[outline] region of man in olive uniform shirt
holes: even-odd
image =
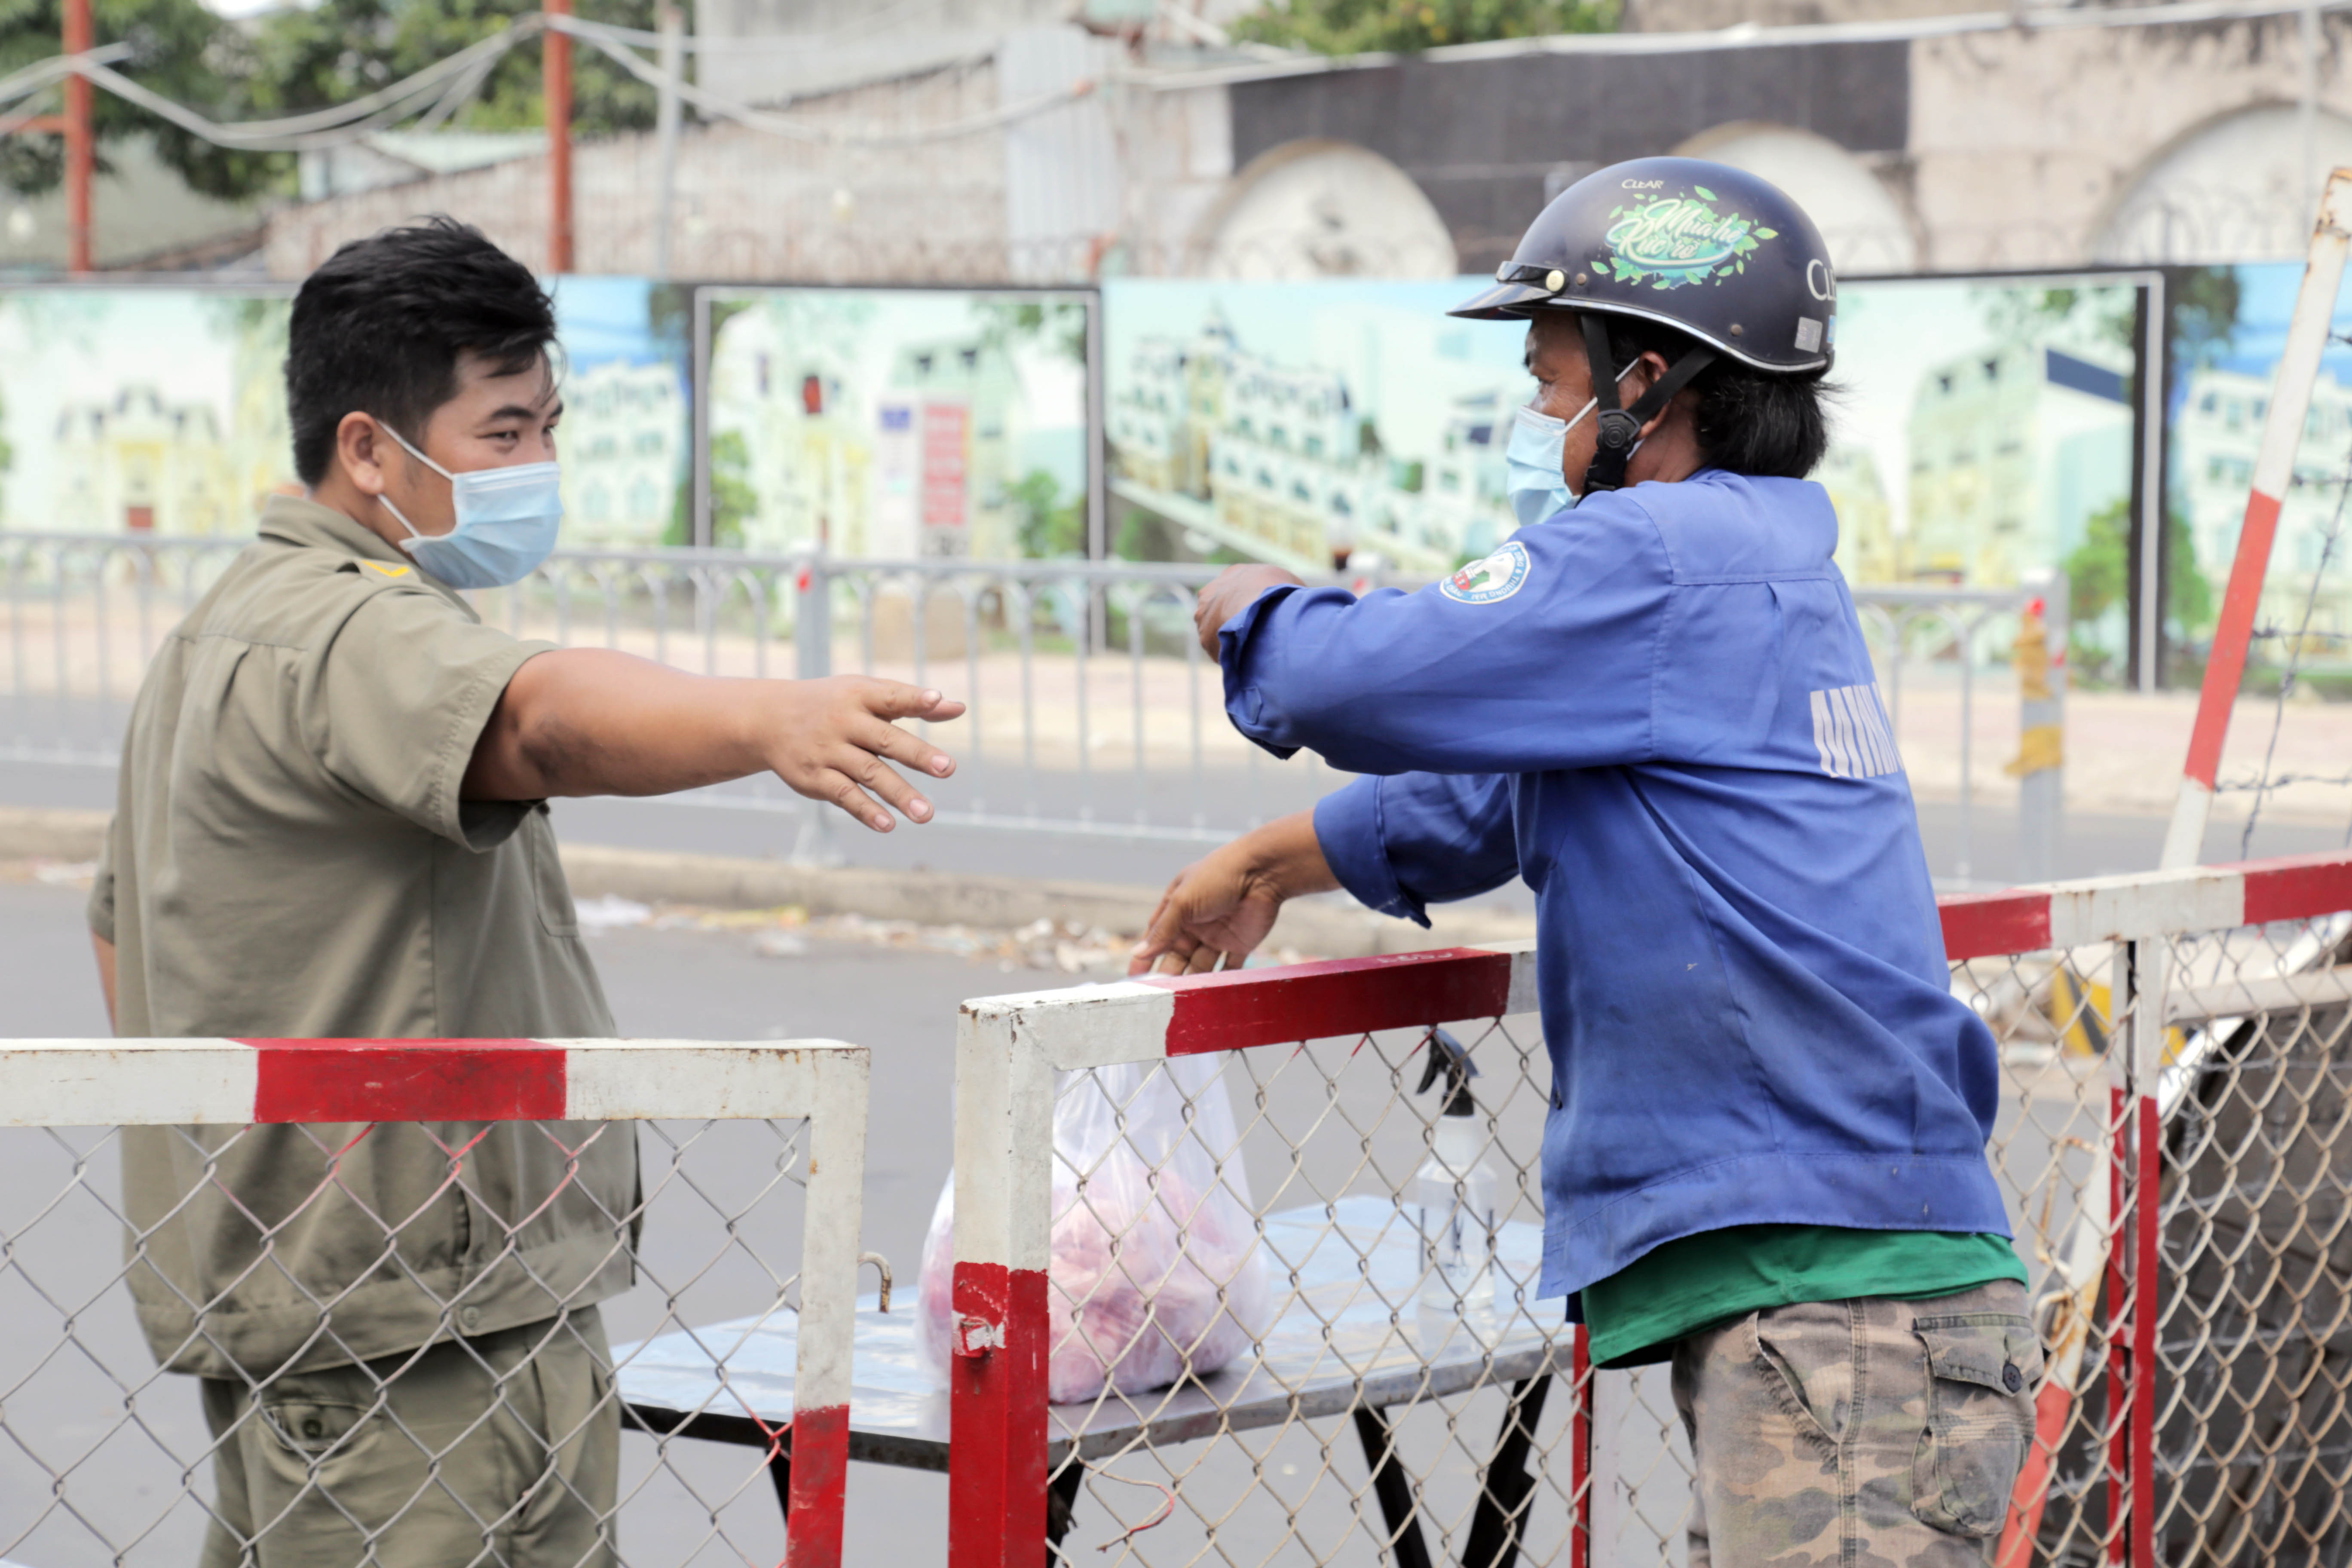
[[[437,219],[345,247],[305,283],[294,304],[286,374],[296,465],[308,494],[268,502],[257,538],[165,643],[139,692],[125,745],[118,805],[89,914],[116,1030],[126,1037],[554,1038],[616,1033],[567,890],[545,802],[553,795],[661,793],[766,771],[883,830],[932,808],[882,757],[943,778],[952,763],[890,721],[956,717],[940,693],[858,678],[798,682],[699,679],[607,650],[562,650],[485,627],[456,589],[519,582],[552,549],[557,521],[552,304],[530,273],[472,229]],[[619,1426],[598,1302],[629,1287],[639,1198],[633,1131],[625,1124],[505,1122],[131,1129],[124,1136],[131,1288],[142,1328],[163,1365],[200,1377],[218,1492],[205,1568],[610,1562]]]

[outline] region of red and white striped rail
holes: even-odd
[[[1948,955],[1953,961],[2306,919],[2352,909],[2352,854],[2332,853],[2078,880],[1989,894],[1948,896],[1938,900]]]
[[[748,1044],[637,1040],[186,1039],[0,1040],[0,1125],[18,1127],[442,1121],[807,1120],[810,1123],[786,1557],[791,1568],[838,1568],[842,1559],[849,1405],[870,1064],[866,1048],[827,1040]]]
[[[1054,1105],[1058,1071],[1534,1012],[1538,1008],[1533,943],[1451,949],[1188,977],[1162,977],[974,1000],[961,1009],[957,1074],[954,1307],[959,1325],[951,1381],[950,1568],[1027,1568],[1046,1559],[1047,1300]],[[1938,900],[1951,961],[2222,930],[2352,910],[2352,853],[2074,881]],[[2135,1051],[2152,1053],[2162,1031],[2134,1020]]]
[[[2209,656],[2180,789],[2159,863],[2168,868],[2193,865],[2200,858],[2232,708],[2241,689],[2256,615],[2284,500],[2288,492],[2315,381],[2331,332],[2335,307],[2352,240],[2352,169],[2338,168],[2328,178],[2312,239],[2306,268],[2277,368],[2238,545]]]

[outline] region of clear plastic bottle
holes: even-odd
[[[1452,1314],[1487,1310],[1493,1302],[1498,1174],[1485,1154],[1486,1132],[1468,1081],[1476,1071],[1464,1048],[1443,1030],[1433,1033],[1431,1064],[1420,1088],[1426,1091],[1442,1070],[1446,1078],[1446,1100],[1433,1133],[1431,1153],[1414,1174],[1411,1214],[1421,1237],[1423,1269],[1420,1305],[1425,1310]]]

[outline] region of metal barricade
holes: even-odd
[[[970,1002],[960,1025],[952,1293],[922,1308],[948,1346],[949,1428],[876,1418],[864,1458],[950,1465],[950,1560],[957,1568],[1068,1560],[1098,1544],[1134,1563],[1419,1563],[1622,1564],[1683,1562],[1690,1453],[1664,1367],[1593,1373],[1557,1303],[1534,1300],[1541,1124],[1550,1090],[1525,949],[1463,949]],[[2002,1050],[2001,1106],[1991,1149],[2051,1355],[2033,1448],[1993,1554],[2003,1568],[2109,1562],[2341,1563],[2352,1537],[2346,1199],[2352,1177],[2352,1071],[2342,1047],[2352,1009],[2352,855],[2072,883],[1944,900],[1955,990],[1990,1022]],[[1438,1025],[1452,1025],[1475,1067],[1474,1128],[1496,1192],[1493,1298],[1462,1306],[1432,1262],[1429,1177],[1449,1094],[1431,1082]],[[1250,1303],[1236,1246],[1192,1181],[1159,1180],[1145,1205],[1055,1144],[1056,1111],[1101,1101],[1125,1130],[1154,1094],[1185,1106],[1177,1143],[1143,1159],[1163,1176],[1192,1157],[1246,1214],[1269,1295]],[[1139,1345],[1216,1352],[1171,1385],[1122,1386],[1113,1368]],[[1238,1350],[1203,1323],[1202,1282],[1245,1331]],[[1067,1400],[1063,1359],[1076,1352],[1086,1397]],[[1192,1300],[1162,1316],[1153,1294],[1172,1285]],[[1071,1266],[1088,1243],[1108,1262]]]
[[[772,677],[863,673],[942,686],[971,704],[951,732],[960,771],[936,820],[967,826],[1208,845],[1311,803],[1346,779],[1308,752],[1282,764],[1243,739],[1224,718],[1220,674],[1192,632],[1193,597],[1219,565],[1073,561],[874,560],[669,549],[561,551],[519,586],[470,595],[486,620],[520,637],[617,648],[706,674]],[[147,658],[247,542],[241,540],[0,533],[0,759],[111,763]],[[1984,794],[2002,763],[1986,715],[2034,700],[1993,672],[2021,612],[2039,598],[2051,601],[2054,646],[2063,648],[2063,576],[2018,588],[1864,587],[1853,594],[1916,785],[1932,803],[1934,838],[1949,846],[1933,868],[1950,885],[1971,886],[1984,876]],[[829,816],[772,779],[754,779],[673,797],[708,807],[801,813],[803,856],[828,858]],[[2055,843],[2061,806],[2055,770],[2027,777],[2020,793],[2021,875],[2051,874],[2030,847]],[[1360,574],[1329,579],[1360,592],[1415,580]],[[2020,710],[2021,731],[2048,721]]]
[[[0,1558],[52,1567],[195,1560],[330,1564],[400,1561],[684,1563],[720,1557],[832,1568],[841,1562],[848,1399],[868,1096],[867,1051],[836,1042],[110,1040],[0,1041]],[[694,1389],[664,1375],[661,1345],[691,1335],[714,1374]],[[761,1419],[730,1375],[780,1335],[797,1348],[781,1369],[760,1363]],[[730,1420],[757,1428],[747,1447],[689,1441]]]

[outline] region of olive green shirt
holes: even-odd
[[[431,1038],[611,1037],[614,1026],[577,924],[544,803],[464,802],[459,789],[478,736],[512,674],[548,646],[483,626],[468,605],[352,519],[308,500],[274,498],[264,510],[258,537],[163,643],[141,686],[125,742],[117,809],[89,904],[92,931],[117,945],[117,1032],[125,1037]],[[133,1128],[123,1132],[132,1294],[152,1349],[167,1367],[215,1376],[332,1366],[541,1320],[627,1289],[637,1184],[633,1129],[589,1122]]]

